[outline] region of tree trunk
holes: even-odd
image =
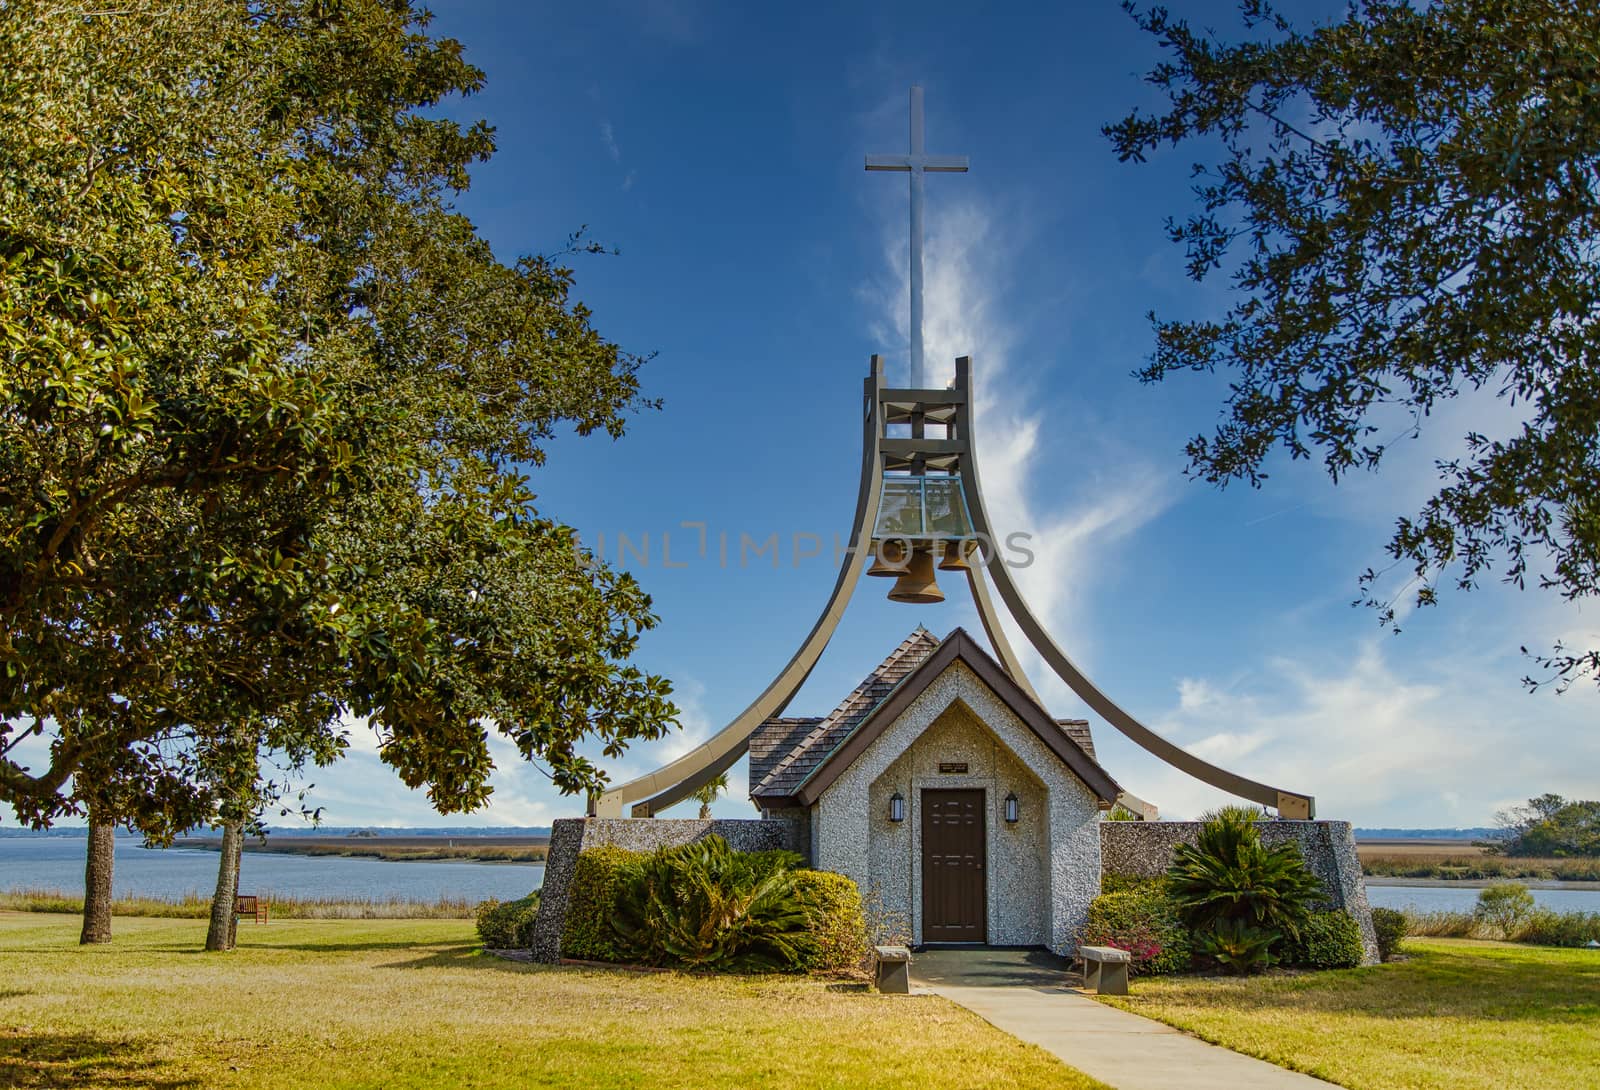
[[[114,823],[105,819],[104,804],[91,804],[88,809],[89,833],[85,875],[85,897],[80,944],[98,944],[111,942],[111,911],[114,859]]]
[[[235,822],[224,822],[217,883],[213,899],[205,948],[209,951],[231,950],[235,947],[237,920],[234,910],[238,887],[242,845],[242,824]]]

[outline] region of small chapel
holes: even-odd
[[[966,158],[925,152],[921,88],[911,89],[911,153],[867,157],[867,169],[908,173],[911,181],[909,382],[890,385],[882,356],[873,355],[861,392],[862,458],[849,544],[821,613],[787,663],[743,711],[697,748],[654,771],[590,798],[586,817],[554,822],[534,942],[535,958],[557,960],[570,880],[579,852],[603,844],[647,850],[717,834],[741,851],[782,847],[802,854],[809,866],[850,877],[879,911],[896,917],[913,945],[960,944],[1042,948],[1070,954],[1105,875],[1152,876],[1165,872],[1175,846],[1197,836],[1197,823],[1160,821],[1155,807],[1125,788],[1098,762],[1089,719],[1057,718],[1041,701],[1000,623],[1002,606],[1048,670],[1101,722],[1187,775],[1271,812],[1262,840],[1295,842],[1326,891],[1328,904],[1357,916],[1370,957],[1377,951],[1349,824],[1316,820],[1313,796],[1251,779],[1190,753],[1150,728],[1093,682],[1034,615],[996,544],[1004,539],[987,511],[979,469],[972,359],[959,357],[949,384],[930,387],[923,378],[921,204],[923,174],[966,171]],[[790,705],[822,655],[859,585],[889,585],[888,599],[919,609],[943,602],[939,575],[966,584],[981,625],[981,637],[958,627],[941,637],[920,624],[824,716],[788,715]],[[692,821],[658,816],[747,758],[753,819]],[[1113,807],[1135,820],[1105,821]]]

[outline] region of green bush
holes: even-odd
[[[1232,920],[1277,935],[1296,936],[1314,904],[1324,896],[1321,885],[1306,866],[1297,847],[1287,842],[1268,849],[1262,842],[1258,825],[1259,813],[1246,807],[1224,807],[1206,817],[1195,844],[1178,844],[1168,875],[1168,886],[1184,923],[1198,935],[1213,928],[1223,920]]]
[[[659,850],[628,871],[619,889],[611,925],[629,957],[644,964],[739,971],[800,970],[817,956],[809,906],[798,896],[792,867],[801,861],[797,854],[780,852],[743,853],[732,850],[722,837],[709,836],[695,842]]]
[[[1144,881],[1133,887],[1103,894],[1091,903],[1087,920],[1079,939],[1081,944],[1111,946],[1129,951],[1133,959],[1129,969],[1133,972],[1154,975],[1186,971],[1190,966],[1192,955],[1192,937],[1179,918],[1176,907],[1160,882]]]
[[[1500,937],[1510,939],[1516,934],[1522,923],[1536,907],[1535,899],[1524,885],[1514,882],[1494,883],[1480,891],[1475,909],[1473,914],[1499,933]]]
[[[584,850],[578,856],[570,886],[569,901],[561,942],[561,952],[564,957],[595,961],[624,962],[630,960],[612,927],[612,918],[616,911],[619,888],[647,857],[646,853],[631,852],[609,845]]]
[[[1565,913],[1546,908],[1535,908],[1518,925],[1512,937],[1518,942],[1541,945],[1575,947],[1584,945],[1590,941],[1600,941],[1600,915],[1576,911]]]
[[[1361,965],[1365,953],[1359,926],[1354,917],[1342,910],[1312,913],[1300,927],[1298,936],[1284,938],[1280,962],[1316,969],[1331,969],[1355,967]]]
[[[1272,949],[1282,936],[1276,931],[1254,925],[1242,919],[1222,918],[1212,923],[1204,932],[1196,935],[1196,948],[1200,954],[1215,961],[1228,973],[1243,974],[1259,972],[1273,965],[1276,961]]]
[[[1163,876],[1152,877],[1121,873],[1109,873],[1101,875],[1101,894],[1106,894],[1137,890],[1153,889],[1165,893],[1166,880]]]
[[[1408,922],[1404,913],[1391,908],[1373,908],[1371,912],[1380,959],[1385,962],[1390,961],[1398,951],[1402,940],[1408,932]]]
[[[864,964],[869,944],[861,895],[855,883],[845,876],[825,871],[802,870],[794,872],[795,892],[808,911],[814,942],[814,953],[808,962],[801,967],[813,972],[846,972],[859,968]]]
[[[476,911],[476,924],[478,935],[486,949],[524,949],[532,946],[533,927],[539,904],[539,892],[535,891],[521,899],[505,902],[490,899],[478,905]]]

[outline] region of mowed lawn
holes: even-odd
[[[117,918],[110,947],[79,948],[76,917],[0,912],[0,1087],[382,1087],[388,1090],[428,1087],[886,1087],[1101,1087],[1042,1051],[1008,1037],[962,1009],[935,997],[885,997],[802,979],[641,974],[536,967],[479,955],[470,922],[453,920],[302,920],[240,925],[240,949],[228,954],[203,953],[204,920]]]
[[[1105,1000],[1125,1009],[1164,1021],[1218,1044],[1358,1090],[1505,1090],[1523,1087],[1582,1090],[1600,1087],[1600,950],[1543,948],[1466,940],[1412,939],[1405,943],[1408,960],[1364,969],[1243,979],[1190,977],[1136,980],[1133,997]]]

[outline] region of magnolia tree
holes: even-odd
[[[628,665],[640,633],[656,620],[633,579],[578,555],[570,530],[538,512],[527,476],[559,429],[621,436],[628,413],[642,408],[637,359],[600,336],[555,258],[501,263],[450,201],[495,146],[490,128],[436,117],[431,107],[482,85],[455,42],[428,36],[425,14],[393,0],[162,3],[84,14],[81,5],[22,0],[0,14],[0,355],[0,800],[34,827],[86,810],[96,836],[123,822],[158,839],[207,818],[238,826],[268,797],[257,757],[269,751],[293,766],[332,761],[343,748],[342,715],[370,719],[386,763],[444,813],[479,808],[490,794],[487,731],[500,730],[569,793],[600,790],[605,776],[578,752],[589,741],[611,756],[672,726],[668,683]],[[30,735],[48,743],[47,759],[24,764],[18,746]]]

